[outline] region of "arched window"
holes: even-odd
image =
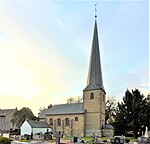
[[[90,97],[91,100],[94,99],[94,94],[95,93],[91,92]]]
[[[57,123],[58,126],[61,126],[61,120],[62,119],[58,118]]]
[[[69,126],[69,118],[66,118],[65,121],[66,126]]]
[[[51,127],[53,124],[53,120],[54,119],[50,118],[50,122],[49,120]]]
[[[78,121],[78,117],[75,117],[75,121]]]

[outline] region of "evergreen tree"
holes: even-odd
[[[125,107],[123,103],[118,103],[116,110],[116,114],[115,119],[113,125],[115,129],[115,135],[125,135],[127,131],[127,122],[125,110]]]
[[[128,89],[125,93],[125,95],[123,98],[123,102],[119,103],[118,102],[116,117],[115,115],[115,120],[114,125],[116,132],[120,132],[121,134],[125,135],[130,132],[132,131],[135,137],[137,137],[142,134],[146,125],[146,120],[148,119],[147,112],[146,100],[142,94],[141,95],[138,89],[134,89],[136,90],[132,90],[132,94]]]
[[[150,93],[147,97],[146,102],[146,112],[145,110],[146,116],[146,125],[148,128],[149,131],[150,129]]]
[[[144,95],[140,94],[139,90],[137,89],[133,91],[132,90],[133,100],[132,108],[133,110],[132,109],[133,113],[132,118],[133,116],[133,118],[131,122],[132,122],[132,126],[134,135],[136,138],[140,135],[142,135],[143,132],[146,124],[146,118],[147,118],[146,114],[147,116],[146,111],[146,98],[145,100]]]

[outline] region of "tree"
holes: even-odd
[[[146,123],[147,128],[148,126],[148,130],[150,130],[150,94],[148,94],[146,101],[146,112],[145,110],[146,118],[146,122],[145,120]]]
[[[75,103],[75,99],[72,97],[71,97],[67,99],[67,104]]]
[[[81,103],[83,100],[83,98],[79,96],[75,97],[71,97],[67,99],[67,104],[76,103]]]
[[[32,109],[26,108],[28,107],[24,107],[21,109],[16,111],[13,116],[11,120],[12,124],[19,128],[20,128],[20,127],[26,119],[32,120],[36,120],[36,116],[34,116],[34,115],[31,110]]]
[[[41,106],[39,109],[40,113],[41,112],[45,109],[46,109],[43,105],[43,109]]]
[[[120,133],[125,135],[126,134],[132,131],[135,137],[138,137],[138,135],[142,135],[143,132],[146,125],[147,114],[145,114],[146,108],[146,100],[142,94],[140,93],[138,89],[134,89],[136,90],[132,90],[132,94],[128,89],[125,93],[125,96],[123,98],[123,102],[119,103],[118,102],[117,111],[116,113],[114,125],[116,132],[120,132]]]
[[[124,108],[125,110],[125,105],[124,107],[123,103],[118,103],[116,110],[116,114],[114,118],[115,119],[113,123],[111,124],[114,126],[115,130],[115,134],[118,135],[125,135],[127,131],[127,123],[125,111]]]
[[[105,104],[105,124],[108,124],[106,123],[112,124],[114,120],[114,118],[116,111],[116,100],[113,98],[108,98]]]
[[[48,109],[53,107],[52,103],[51,105],[50,103],[48,106]]]
[[[150,94],[148,94],[147,97],[147,102],[149,102],[150,104]]]
[[[133,118],[131,122],[132,122],[132,124],[133,128],[132,126],[133,132],[135,137],[137,138],[139,134],[142,135],[144,128],[146,124],[145,122],[147,117],[146,112],[145,114],[146,108],[146,98],[144,98],[144,95],[140,94],[139,90],[137,89],[133,91],[132,90],[133,98],[133,102],[132,106],[133,112]]]

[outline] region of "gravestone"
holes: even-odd
[[[125,137],[123,136],[115,136],[114,138],[110,139],[110,143],[113,144],[124,144],[125,142]]]
[[[137,140],[138,144],[150,144],[150,138],[145,137],[141,136],[143,137],[139,137]]]
[[[148,127],[146,127],[146,129],[144,137],[148,138]]]
[[[60,144],[60,139],[62,136],[63,135],[59,132],[56,132],[56,136],[55,134],[56,140],[56,144]]]

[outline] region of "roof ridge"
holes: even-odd
[[[82,102],[80,103],[72,103],[60,104],[53,105],[56,106],[62,105],[66,105],[79,104],[84,104]]]

